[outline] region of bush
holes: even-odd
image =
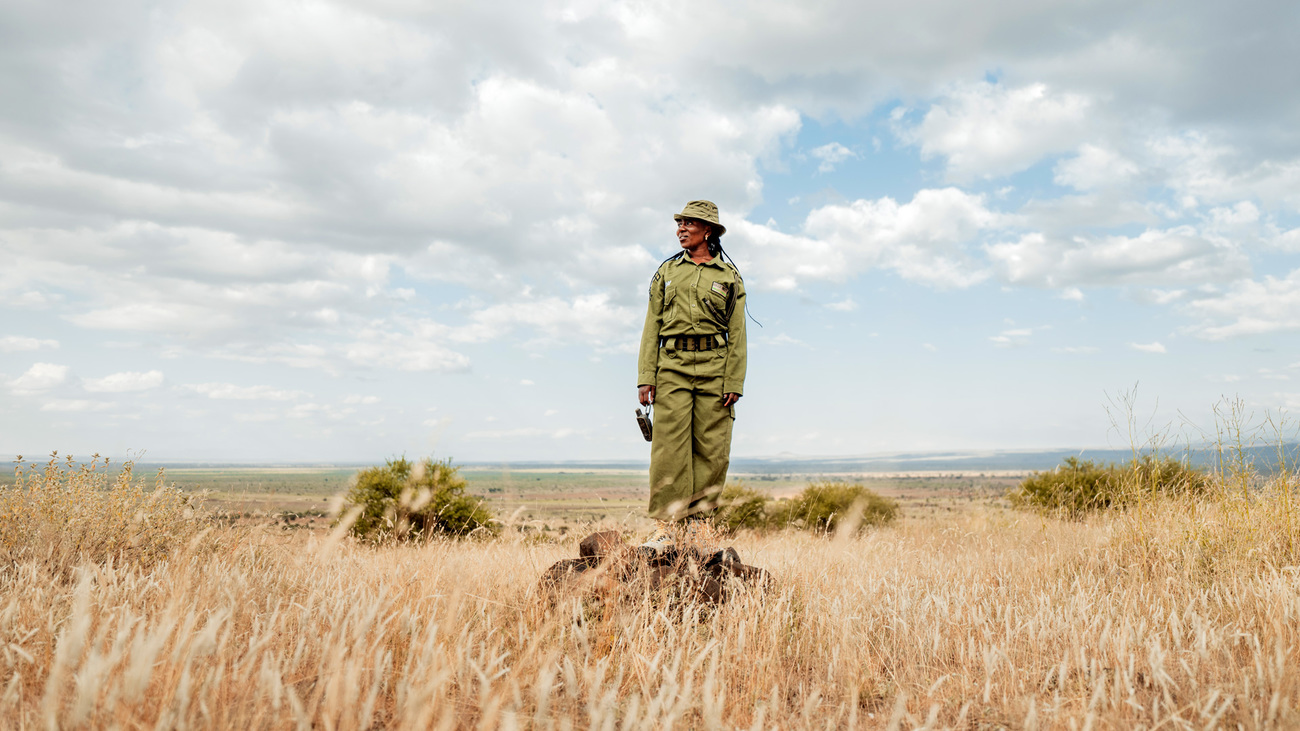
[[[858,530],[870,526],[882,526],[894,522],[900,515],[900,508],[895,501],[881,496],[861,485],[841,482],[825,482],[812,484],[796,497],[788,501],[781,501],[771,516],[771,523],[777,526],[791,525],[816,532],[833,532],[847,521],[856,521]]]
[[[347,501],[361,509],[351,528],[353,534],[366,539],[378,541],[388,539],[407,540],[438,536],[465,536],[475,533],[495,534],[499,529],[491,513],[479,499],[464,494],[466,483],[449,459],[437,461],[427,457],[417,464],[403,457],[387,460],[384,466],[373,467],[360,471],[347,496]]]
[[[94,454],[90,463],[76,463],[70,455],[61,462],[55,452],[43,467],[33,465],[24,471],[20,456],[12,485],[0,486],[0,561],[39,560],[57,572],[66,572],[85,562],[100,564],[114,562],[149,567],[169,556],[174,549],[190,543],[203,529],[203,522],[194,509],[194,497],[164,483],[164,473],[160,469],[151,488],[141,479],[133,480],[133,462],[125,462],[115,476],[110,473],[109,461]]]
[[[1104,464],[1071,456],[1055,469],[1031,474],[1009,497],[1013,505],[1059,513],[1078,519],[1091,512],[1127,505],[1144,496],[1203,495],[1211,484],[1207,474],[1171,457],[1159,459],[1149,454],[1123,464]]]
[[[742,483],[730,483],[721,492],[718,499],[718,508],[714,520],[718,528],[728,532],[733,532],[740,529],[762,529],[768,525],[769,517],[766,507],[770,499],[766,493],[749,487]]]

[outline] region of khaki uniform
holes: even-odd
[[[657,519],[670,520],[708,512],[726,480],[735,407],[723,408],[720,402],[724,393],[742,394],[746,368],[745,297],[743,282],[734,267],[717,257],[703,264],[695,264],[686,253],[663,263],[650,281],[649,304],[640,347],[638,385],[656,386],[654,430],[651,451],[649,513]],[[710,350],[686,350],[681,339],[713,336],[717,346]]]

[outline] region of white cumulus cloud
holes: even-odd
[[[899,125],[898,132],[902,139],[918,146],[924,157],[941,156],[946,159],[949,179],[957,181],[1004,175],[1028,168],[1046,155],[1073,148],[1086,133],[1091,100],[1083,94],[1052,89],[1042,82],[1015,87],[981,82],[955,87],[928,109],[920,123],[913,126]]]
[[[13,392],[19,394],[26,394],[39,393],[51,389],[64,383],[67,379],[69,367],[65,365],[37,362],[19,377],[10,381],[9,385]]]
[[[152,370],[147,372],[121,372],[98,378],[83,379],[83,386],[87,392],[104,392],[108,393],[141,391],[155,388],[162,385],[165,377],[161,371]]]
[[[837,165],[847,160],[857,158],[857,154],[851,149],[838,142],[832,142],[812,149],[809,153],[820,161],[818,171],[824,173],[833,171]]]
[[[1206,294],[1182,304],[1183,311],[1199,320],[1187,329],[1202,338],[1215,340],[1244,335],[1253,335],[1300,330],[1300,268],[1282,277],[1267,276],[1258,280],[1242,280],[1219,292]]]
[[[450,333],[450,328],[429,320],[420,320],[409,324],[405,330],[377,329],[363,331],[354,342],[347,344],[344,349],[346,359],[355,365],[376,368],[389,368],[406,371],[452,372],[468,370],[471,361],[462,354],[452,350],[443,344]]]
[[[310,394],[295,390],[281,389],[265,385],[247,386],[242,386],[226,383],[203,383],[199,384],[187,384],[185,388],[213,399],[226,400],[287,401],[309,398]]]
[[[56,349],[60,346],[57,340],[17,336],[6,336],[0,339],[0,352],[18,352],[38,350],[44,348]]]
[[[780,290],[794,289],[804,282],[821,280],[842,281],[873,268],[890,269],[905,279],[943,288],[969,287],[989,277],[987,269],[974,257],[971,245],[979,240],[985,230],[1000,226],[1006,217],[987,208],[982,197],[953,188],[919,190],[912,200],[901,204],[892,198],[868,199],[820,207],[807,214],[803,235],[786,234],[769,227],[740,221],[733,230],[761,274],[754,280],[763,287]]]
[[[1064,288],[1082,284],[1111,286],[1135,284],[1159,285],[1231,281],[1250,272],[1248,259],[1232,242],[1203,236],[1191,225],[1164,230],[1149,230],[1137,236],[1051,237],[1041,233],[1026,234],[1016,242],[994,244],[987,247],[987,253],[1000,279],[1011,284],[1055,288]]]
[[[1130,343],[1130,347],[1136,350],[1143,352],[1157,354],[1165,354],[1167,351],[1166,347],[1162,344],[1158,342],[1153,342],[1145,344],[1137,343]]]
[[[97,411],[111,408],[111,404],[104,402],[94,401],[82,399],[55,399],[42,405],[41,410],[49,412],[74,412]]]
[[[1084,144],[1076,156],[1057,163],[1054,169],[1054,179],[1058,184],[1075,188],[1084,191],[1107,187],[1116,187],[1123,186],[1139,175],[1140,171],[1138,164],[1109,149],[1090,144]]]

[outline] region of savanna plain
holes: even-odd
[[[482,496],[504,526],[492,537],[365,543],[332,525],[349,470],[174,470],[142,477],[123,466],[61,458],[19,466],[0,493],[0,720],[5,728],[446,728],[630,729],[687,728],[1294,728],[1300,726],[1300,521],[1293,501],[1300,475],[1284,463],[1262,474],[1241,459],[1224,461],[1198,494],[1133,492],[1122,508],[1071,514],[1014,507],[1003,497],[1021,478],[990,474],[836,475],[899,501],[902,519],[860,531],[742,530],[727,538],[747,563],[765,568],[775,580],[768,589],[739,589],[719,606],[650,596],[555,595],[538,589],[538,576],[557,560],[577,556],[577,541],[598,528],[643,535],[644,472],[465,469],[470,494]],[[825,475],[740,475],[752,488],[781,496]]]

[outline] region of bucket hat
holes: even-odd
[[[719,222],[717,206],[712,202],[707,200],[695,200],[687,203],[681,213],[674,215],[674,219],[679,221],[685,218],[701,220],[711,224],[716,227],[716,234],[721,236],[727,229]]]

